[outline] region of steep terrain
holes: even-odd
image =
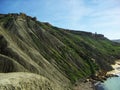
[[[50,81],[53,84],[49,87],[53,89],[44,89],[47,90],[69,90],[71,85],[72,84],[73,84],[78,80],[88,77],[95,74],[98,71],[103,70],[105,71],[112,70],[112,67],[109,65],[113,63],[115,59],[120,58],[119,53],[120,55],[120,45],[112,42],[100,34],[94,34],[89,32],[75,31],[63,29],[56,27],[55,27],[48,23],[45,23],[37,21],[35,17],[33,18],[22,13],[20,14],[1,14],[0,17],[0,71],[1,73],[5,73],[16,72],[16,78],[15,80],[18,80],[19,76],[19,74],[23,74],[23,76],[22,76],[25,80],[25,75],[30,76],[28,74],[24,73],[17,73],[18,72],[25,72],[37,74],[35,77],[39,76],[40,74],[38,81],[41,80],[41,76],[45,78],[49,84]],[[8,74],[8,79],[10,79],[12,74],[9,76]],[[33,78],[33,82],[37,81]],[[45,90],[43,89],[45,88],[41,89],[39,90]],[[29,90],[31,89],[27,89],[25,90]],[[45,82],[40,82],[43,83]],[[37,85],[39,84],[38,82]],[[7,89],[2,89],[5,90]]]
[[[0,90],[58,90],[60,89],[56,86],[50,81],[46,78],[42,76],[33,74],[18,72],[19,73],[14,73],[0,74]]]

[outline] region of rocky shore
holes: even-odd
[[[107,74],[112,74],[116,75],[120,73],[120,60],[118,60],[114,63],[116,64],[110,65],[112,66],[114,70],[107,72]]]
[[[90,77],[79,83],[76,83],[73,89],[74,90],[96,90],[95,86],[101,83],[101,82],[105,82],[104,81],[108,79],[106,78],[114,77],[118,77],[118,74],[120,74],[120,60],[117,60],[114,65],[110,65],[112,66],[114,70],[108,72],[102,71],[100,72],[96,75],[94,75]]]
[[[97,90],[96,87],[96,86],[102,82],[104,82],[104,81],[108,79],[106,78],[113,77],[118,77],[118,75],[110,74],[105,75],[107,76],[94,76],[94,78],[90,78],[85,80],[82,82],[78,83],[74,85],[73,90]]]

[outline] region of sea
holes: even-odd
[[[120,90],[120,75],[119,73],[118,77],[112,77],[108,78],[105,82],[104,80],[104,83],[103,83],[97,82],[99,83],[95,86],[96,90]]]

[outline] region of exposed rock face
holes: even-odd
[[[37,36],[36,36],[33,31],[31,27],[31,30],[27,25],[27,20],[24,18],[28,16],[26,16],[21,14],[20,15],[16,14],[12,14],[8,15],[3,15],[1,19],[2,20],[0,23],[1,23],[0,30],[0,72],[4,73],[15,72],[30,72],[34,73],[39,74],[46,77],[46,78],[50,79],[50,81],[59,84],[57,85],[63,89],[60,90],[67,90],[69,87],[70,81],[64,75],[60,73],[60,72],[61,71],[56,68],[42,56],[40,52],[38,47],[37,46],[33,41],[32,37],[30,35],[34,34],[35,36],[35,37],[39,37]],[[32,21],[31,18],[28,17],[28,20]],[[8,88],[7,90],[9,90]]]
[[[49,85],[50,89],[48,89],[48,85],[46,90],[67,90],[71,89],[70,85],[74,83],[78,80],[93,75],[98,71],[102,69],[107,71],[112,69],[110,65],[112,63],[114,63],[114,59],[119,58],[120,50],[120,46],[118,43],[117,45],[104,37],[103,35],[95,34],[88,32],[75,31],[63,29],[56,27],[55,27],[48,23],[43,23],[38,21],[35,17],[33,18],[24,14],[25,13],[20,13],[22,14],[0,14],[0,71],[1,73],[5,73],[16,72],[17,76],[13,81],[15,80],[19,82],[20,81],[21,82],[19,78],[19,74],[23,75],[22,77],[26,80],[22,82],[24,83],[28,80],[23,77],[26,73],[18,73],[17,75],[17,72],[25,72],[37,74],[32,76],[38,77],[42,77],[46,78],[47,82],[51,82],[54,83]],[[40,83],[36,81],[35,84],[33,83],[33,87],[36,85],[40,84],[41,85]],[[22,85],[27,90],[26,83],[25,86],[21,84],[20,88],[22,88]],[[9,84],[11,88],[14,86]],[[35,79],[33,79],[32,78],[34,83]],[[2,88],[4,85],[2,86],[2,82],[1,84]],[[11,75],[13,74],[9,74],[7,75]],[[43,89],[41,90],[44,90],[46,87]],[[58,88],[59,86],[59,89],[55,89]],[[9,90],[11,89],[6,89]]]

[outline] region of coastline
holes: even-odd
[[[114,70],[107,72],[108,76],[110,74],[116,75],[119,75],[120,73],[120,60],[115,61],[115,64],[110,65],[112,66]],[[119,69],[119,70],[118,71],[118,69]]]
[[[82,82],[78,84],[79,85],[74,86],[73,90],[103,90],[103,86],[101,85],[101,81],[98,80],[99,81],[95,83],[93,83],[94,79],[92,81],[84,82],[86,83]],[[110,71],[108,71],[106,75],[109,77],[106,77],[106,79],[110,77],[114,77],[115,76],[116,78],[116,74],[118,76],[120,76],[120,60],[116,60],[114,65],[113,63],[111,66],[112,66],[114,70]],[[119,70],[118,71],[118,69],[119,69]],[[97,80],[96,80],[96,81],[97,81]]]
[[[114,70],[108,71],[106,75],[111,77],[116,77],[120,76],[120,60],[116,60],[115,63],[115,64],[110,65],[114,68],[112,69]],[[94,85],[95,86],[95,90],[104,90],[104,84],[103,86],[101,82],[99,82]],[[112,75],[113,76],[111,76],[111,75]],[[108,76],[108,78],[109,78],[109,77]]]

